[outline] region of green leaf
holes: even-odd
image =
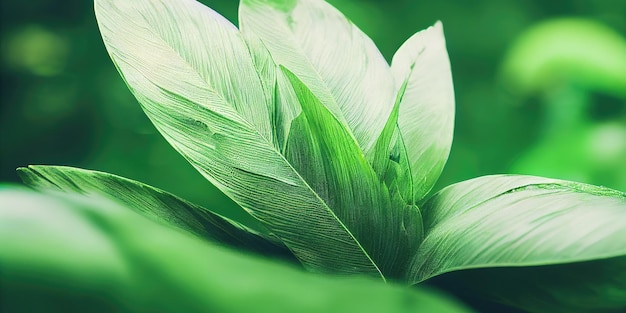
[[[407,154],[413,179],[414,201],[422,199],[432,188],[441,173],[446,162],[452,142],[454,122],[454,93],[450,65],[441,22],[437,22],[435,25],[414,35],[403,44],[393,57],[391,68],[398,88],[402,94],[399,109],[398,124]],[[406,88],[399,87],[406,82]]]
[[[0,277],[2,308],[9,312],[215,312],[231,313],[252,312],[426,312],[459,313],[470,312],[452,299],[425,288],[413,290],[360,277],[333,277],[309,274],[286,265],[229,250],[167,227],[105,198],[53,192],[38,193],[18,187],[3,187],[0,191],[0,267],[3,271]]]
[[[368,37],[337,10],[323,0],[266,1],[262,0],[242,0],[239,10],[242,33],[254,33],[265,43],[276,63],[284,66],[294,72],[335,116],[342,123],[348,127],[364,153],[369,153],[381,132],[391,111],[395,92],[392,75],[387,63],[374,44]]]
[[[284,68],[282,69],[291,83],[303,109],[301,115],[293,121],[286,153],[286,157],[294,167],[310,185],[332,208],[337,217],[349,230],[385,276],[391,278],[402,278],[413,252],[418,248],[422,238],[421,216],[416,207],[407,205],[400,197],[392,198],[385,184],[381,182],[361,152],[357,144],[342,125],[295,74]]]
[[[259,74],[268,106],[272,128],[274,131],[274,138],[280,151],[284,152],[292,120],[298,116],[301,110],[299,106],[297,97],[294,93],[290,83],[280,70],[273,60],[263,41],[254,34],[249,33],[242,33],[247,44],[254,64],[256,69]]]
[[[433,196],[422,206],[426,228],[426,236],[413,261],[410,280],[415,283],[452,271],[462,271],[452,275],[459,284],[471,285],[470,290],[488,294],[502,302],[538,312],[600,312],[604,309],[626,308],[626,281],[623,276],[626,264],[626,194],[612,189],[565,181],[530,176],[497,175],[481,177],[449,186]],[[506,269],[482,269],[480,280],[471,274],[464,274],[462,270],[497,267]],[[613,279],[605,270],[609,268],[616,269]],[[469,282],[462,277],[474,277]],[[543,269],[549,265],[550,271]]]
[[[269,52],[262,41],[258,38],[249,34],[246,36],[242,36],[248,48],[248,52],[253,62],[254,67],[258,75],[265,98],[263,102],[267,105],[268,116],[273,130],[280,129],[279,125],[277,123],[281,116],[276,107],[276,98],[278,93],[277,86],[277,76],[276,78],[277,67],[272,58]],[[278,143],[278,137],[274,136],[273,140]],[[272,133],[276,134],[279,133],[275,131]]]
[[[274,238],[264,236],[244,226],[201,207],[188,202],[166,192],[141,183],[111,174],[68,167],[54,166],[30,166],[26,168],[18,168],[18,174],[27,185],[39,189],[55,189],[69,193],[94,194],[110,198],[121,203],[126,207],[166,224],[183,229],[199,237],[214,241],[232,247],[267,255],[283,256],[287,258],[291,257],[291,253],[281,242]]]
[[[410,164],[402,136],[398,127],[398,118],[399,106],[408,82],[407,79],[401,87],[393,109],[373,150],[367,157],[372,165],[373,170],[377,173],[381,181],[385,182],[389,189],[391,194],[398,197],[401,202],[408,204],[413,204],[414,202],[412,178]]]
[[[338,195],[324,195],[312,187],[285,157],[282,144],[273,130],[272,107],[294,114],[298,112],[297,103],[288,102],[294,95],[284,88],[287,82],[280,71],[276,78],[274,103],[267,103],[270,98],[271,74],[256,70],[266,67],[267,59],[263,54],[252,57],[259,45],[250,40],[248,47],[235,27],[210,9],[190,0],[173,1],[139,0],[130,2],[123,0],[96,0],[96,14],[105,44],[115,64],[147,114],[164,137],[203,175],[282,240],[306,267],[315,271],[346,273],[366,273],[382,277],[380,270],[351,231],[335,213],[347,207],[332,207],[328,200]],[[380,238],[383,234],[372,231],[371,237]],[[351,170],[342,165],[343,172]],[[301,164],[313,161],[301,160]],[[353,186],[362,186],[355,182]]]

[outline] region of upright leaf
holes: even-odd
[[[387,185],[392,195],[396,195],[404,203],[409,205],[414,203],[413,186],[410,164],[403,138],[398,126],[398,122],[399,106],[408,82],[406,79],[405,82],[401,87],[393,109],[371,153],[367,156],[374,170],[382,181]]]
[[[273,60],[270,54],[262,40],[252,33],[243,33],[246,42],[255,67],[259,75],[268,107],[274,138],[275,144],[280,151],[284,151],[288,135],[291,122],[300,112],[298,100],[292,89],[290,84]]]
[[[255,69],[258,75],[262,90],[265,97],[263,103],[267,104],[268,117],[274,136],[272,140],[280,146],[278,142],[277,129],[281,129],[280,125],[277,124],[282,115],[277,111],[276,102],[276,98],[278,93],[277,86],[277,79],[276,75],[277,71],[277,67],[272,58],[269,52],[262,41],[257,37],[249,33],[247,36],[242,36],[248,48],[248,52],[251,57]]]
[[[264,41],[276,62],[288,68],[301,79],[340,122],[347,124],[362,150],[368,154],[382,130],[391,111],[395,92],[391,72],[388,65],[372,41],[337,10],[322,0],[292,0],[286,1],[242,0],[240,7],[240,20],[242,32],[255,34]]]
[[[465,313],[471,312],[453,299],[425,288],[412,290],[391,284],[385,284],[362,277],[330,277],[309,274],[283,264],[231,251],[171,229],[144,217],[105,198],[46,192],[40,193],[16,187],[0,186],[0,267],[3,271],[0,277],[0,309],[9,312],[216,312],[224,313],[312,312],[388,312],[393,313],[414,312]]]
[[[283,68],[297,95],[303,112],[293,121],[286,152],[286,157],[307,181],[310,185],[329,205],[342,223],[348,228],[384,275],[393,278],[403,277],[411,255],[417,248],[421,240],[421,217],[416,207],[408,206],[401,199],[391,196],[385,184],[381,182],[361,152],[357,144],[342,125],[302,82],[294,74]]]
[[[416,201],[424,197],[432,188],[442,171],[447,159],[452,142],[454,122],[454,93],[450,65],[441,22],[437,22],[435,25],[414,35],[405,42],[394,55],[391,67],[396,85],[402,94],[399,109],[398,124],[406,149],[413,179],[414,196]],[[399,89],[405,82],[407,88]]]
[[[166,192],[141,183],[111,174],[68,167],[54,166],[30,166],[26,168],[19,168],[17,172],[26,184],[37,189],[54,189],[69,193],[94,194],[112,199],[121,203],[126,207],[166,224],[183,229],[199,237],[220,243],[229,246],[262,254],[291,258],[290,252],[281,242],[274,238],[264,236],[244,226],[201,207],[188,202]]]
[[[626,308],[626,282],[624,275],[626,268],[626,193],[600,187],[570,182],[530,176],[497,175],[478,178],[450,186],[437,193],[422,206],[427,231],[425,239],[416,254],[411,269],[411,281],[416,283],[448,272],[482,268],[478,273],[485,275],[478,280],[473,274],[451,274],[459,284],[471,285],[468,290],[488,294],[502,302],[539,312],[609,312]],[[607,268],[615,269],[614,277],[606,272]],[[549,265],[549,271],[542,268]],[[546,277],[555,278],[551,282]]]
[[[96,12],[102,36],[113,61],[147,114],[164,137],[208,179],[279,237],[307,268],[317,271],[347,273],[366,273],[382,277],[378,268],[366,251],[321,195],[317,193],[284,156],[272,128],[268,93],[257,71],[248,47],[235,27],[213,11],[192,0],[96,0]]]
[[[291,126],[293,120],[300,114],[301,110],[297,96],[294,91],[289,80],[277,66],[276,85],[275,108],[276,116],[277,116],[275,129],[279,143],[281,148],[281,152],[285,152]]]

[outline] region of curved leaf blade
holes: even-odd
[[[392,60],[391,68],[397,88],[402,92],[398,120],[398,126],[404,142],[411,168],[414,190],[414,201],[419,201],[430,191],[441,173],[446,162],[451,148],[453,134],[455,103],[450,65],[441,22],[437,22],[435,25],[417,33],[407,40],[398,50]],[[406,82],[406,88],[399,87]]]
[[[282,1],[242,0],[239,10],[242,32],[255,34],[264,41],[277,64],[283,65],[301,79],[338,120],[348,127],[361,148],[366,154],[370,152],[379,136],[392,109],[395,93],[392,74],[387,63],[373,42],[341,13],[323,0],[298,0]]]
[[[336,215],[352,233],[386,278],[403,278],[410,258],[421,242],[421,216],[416,207],[407,205],[399,196],[393,197],[386,185],[377,176],[346,129],[316,97],[298,77],[283,67],[283,71],[291,83],[303,109],[301,115],[293,121],[286,153],[286,157],[333,210]]]
[[[199,172],[263,224],[286,245],[307,268],[316,271],[346,273],[366,273],[382,277],[376,266],[351,233],[334,214],[332,210],[308,184],[284,157],[272,129],[267,92],[254,63],[247,46],[235,27],[210,9],[190,0],[173,1],[143,0],[96,0],[96,11],[101,32],[109,53],[129,87],[159,131]]]
[[[421,312],[466,313],[472,312],[453,299],[423,287],[413,290],[361,277],[331,277],[306,273],[286,265],[229,250],[169,228],[105,198],[48,192],[38,193],[21,188],[0,186],[0,268],[4,269],[0,277],[2,308],[12,312],[218,312],[230,313],[251,312],[365,312]]]
[[[284,258],[292,257],[290,251],[279,241],[275,238],[267,237],[247,227],[212,212],[202,207],[195,205],[166,192],[144,184],[112,174],[75,168],[58,166],[30,166],[26,168],[19,168],[18,173],[26,185],[38,189],[56,189],[67,193],[94,194],[112,199],[121,203],[126,207],[165,224],[185,230],[199,237],[232,247],[266,255],[280,256]]]
[[[415,257],[411,269],[411,282],[418,282],[453,271],[462,271],[458,274],[449,274],[455,277],[463,277],[463,270],[481,269],[481,273],[489,273],[489,268],[506,267],[510,274],[506,277],[498,276],[498,280],[517,279],[521,281],[509,280],[508,284],[525,284],[532,286],[516,296],[505,288],[483,291],[504,301],[525,308],[534,305],[527,299],[545,297],[545,289],[538,284],[544,279],[532,279],[540,276],[542,266],[551,266],[555,272],[554,276],[563,278],[577,273],[567,272],[567,268],[579,268],[575,265],[562,265],[583,262],[600,262],[604,265],[624,269],[626,253],[626,193],[606,188],[565,181],[529,176],[507,175],[495,175],[477,178],[450,186],[431,197],[422,207],[427,231],[426,236]],[[554,294],[561,294],[550,303],[548,295],[540,303],[548,303],[554,307],[575,305],[571,303],[557,303],[569,296],[574,302],[577,297],[603,302],[611,299],[610,293],[626,294],[626,284],[599,272],[607,280],[597,281],[590,287],[603,291],[593,295],[585,294],[585,286],[568,287],[568,281],[562,279],[549,284],[555,288]],[[623,297],[621,301],[613,301],[612,305],[620,307],[626,306]],[[479,291],[481,282],[466,282],[476,286]],[[596,312],[580,306],[581,312]],[[516,275],[518,270],[533,277]],[[587,267],[588,272],[600,271],[593,267]],[[558,312],[545,309],[539,312]],[[579,284],[588,284],[579,279]]]

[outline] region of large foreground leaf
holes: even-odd
[[[483,177],[452,185],[437,193],[422,206],[426,228],[426,236],[415,257],[411,270],[411,281],[419,282],[435,276],[454,271],[461,273],[444,274],[457,278],[459,284],[469,285],[468,290],[488,294],[499,301],[537,312],[597,312],[626,309],[626,218],[626,193],[602,187],[530,176],[497,175]],[[484,268],[469,274],[461,270]]]
[[[291,255],[288,249],[281,242],[274,238],[264,236],[242,225],[214,213],[206,209],[188,202],[166,192],[141,183],[111,174],[68,167],[54,166],[31,166],[18,169],[18,174],[27,185],[40,189],[55,189],[70,193],[95,194],[113,199],[120,202],[126,207],[159,221],[188,231],[202,238],[208,239],[229,246],[268,255],[278,255],[289,258]]]
[[[378,224],[379,228],[361,232],[354,223],[346,224],[340,217],[353,213],[351,221],[361,220],[368,225],[374,225],[381,213],[364,208],[378,208],[377,198],[387,196],[356,180],[344,191],[333,185],[327,194],[294,167],[283,153],[284,128],[281,136],[275,133],[276,112],[286,111],[296,115],[298,103],[289,103],[288,90],[281,89],[286,83],[281,71],[273,76],[261,43],[250,37],[248,46],[233,25],[211,10],[192,0],[96,0],[96,14],[105,45],[123,77],[147,114],[164,137],[208,179],[262,223],[275,235],[311,270],[344,273],[365,273],[384,277],[373,256],[381,256],[394,241],[379,229],[395,229],[402,225]],[[367,197],[358,201],[365,206],[358,211],[344,201],[333,202],[341,193],[352,194],[361,188],[358,195]],[[342,163],[332,174],[325,173],[329,185],[334,183],[334,178],[354,170],[359,177],[361,168]],[[320,160],[300,160],[300,164],[312,164]],[[377,243],[364,247],[361,240]],[[278,96],[272,98],[271,85]],[[276,109],[278,105],[293,107]]]
[[[222,248],[162,225],[104,198],[52,193],[39,194],[21,188],[3,187],[0,191],[0,269],[0,311],[7,312],[214,312],[232,313],[253,312],[425,312],[458,313],[469,312],[453,300],[426,289],[413,290],[364,278],[340,278],[309,274],[285,265],[241,254]]]
[[[442,23],[438,21],[435,25],[414,35],[405,42],[394,55],[391,68],[394,76],[396,85],[401,93],[398,97],[400,101],[398,120],[399,133],[398,140],[402,140],[406,150],[413,180],[414,197],[415,201],[424,197],[432,188],[442,171],[448,157],[452,142],[454,122],[455,102],[450,65],[445,43]],[[401,88],[402,84],[406,84],[406,88]]]
[[[368,153],[381,132],[392,109],[395,92],[392,75],[387,63],[373,42],[341,13],[323,0],[294,0],[284,1],[242,0],[239,10],[242,32],[254,34],[263,40],[275,61],[288,68],[302,80],[320,100],[342,123],[346,123],[364,152]]]

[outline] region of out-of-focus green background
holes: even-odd
[[[626,1],[612,0],[515,1],[511,0],[464,1],[460,0],[418,1],[330,0],[374,40],[388,61],[393,53],[409,36],[439,20],[443,20],[453,72],[457,106],[455,137],[450,159],[435,190],[451,183],[486,174],[501,173],[533,174],[586,182],[626,190]],[[14,168],[31,164],[59,164],[106,171],[145,182],[231,216],[238,214],[229,200],[207,182],[168,145],[149,122],[117,73],[102,44],[96,24],[91,1],[5,0],[1,2],[2,25],[1,50],[0,181],[18,181]],[[236,23],[238,1],[206,1],[201,1]]]

